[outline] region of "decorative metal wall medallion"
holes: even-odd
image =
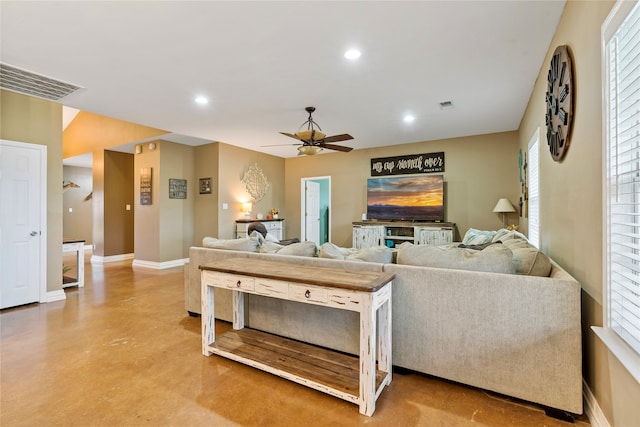
[[[249,167],[248,171],[244,175],[241,181],[245,190],[252,198],[256,202],[260,201],[265,195],[269,188],[270,184],[263,172],[257,164]]]

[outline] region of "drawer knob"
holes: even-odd
[[[236,285],[239,289],[241,286],[241,282],[239,279],[236,284]]]
[[[306,290],[305,295],[304,293],[305,298],[308,298],[306,299],[310,298],[311,292],[310,294],[310,290]]]

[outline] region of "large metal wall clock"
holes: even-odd
[[[548,74],[548,86],[546,94],[546,100],[547,112],[545,116],[547,131],[547,140],[550,153],[553,159],[558,162],[563,159],[570,144],[574,105],[574,90],[571,53],[567,45],[563,45],[556,48],[552,57]]]

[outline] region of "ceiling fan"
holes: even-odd
[[[309,115],[308,120],[303,123],[295,134],[284,132],[279,133],[302,142],[290,145],[298,145],[299,154],[310,155],[316,154],[325,149],[348,152],[354,148],[332,144],[334,142],[344,141],[354,139],[350,134],[343,134],[331,136],[326,136],[322,131],[319,125],[312,119],[312,114],[315,110],[315,107],[306,107],[305,110]]]

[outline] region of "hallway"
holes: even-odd
[[[381,394],[373,417],[360,416],[357,406],[246,366],[215,356],[207,358],[201,354],[200,319],[189,317],[185,311],[182,267],[159,271],[132,267],[130,261],[99,265],[85,264],[85,288],[66,288],[66,301],[30,305],[2,311],[0,315],[1,331],[1,376],[0,425],[5,426],[259,426],[349,426],[364,425],[399,426],[570,426],[570,424],[547,417],[541,407],[480,390],[416,374],[394,374],[392,384]],[[584,414],[574,425],[580,427],[589,425]],[[231,327],[226,323],[220,323],[217,330]]]

